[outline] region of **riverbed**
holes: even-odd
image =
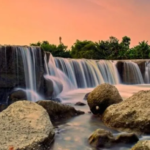
[[[62,122],[58,122],[56,126],[56,131],[55,140],[50,150],[97,150],[89,145],[88,142],[88,138],[96,129],[101,128],[106,129],[110,131],[115,135],[122,133],[106,127],[101,121],[99,117],[92,115],[87,104],[87,102],[84,98],[85,94],[93,90],[93,88],[89,88],[87,89],[80,89],[69,91],[65,93],[63,93],[59,96],[62,100],[62,103],[65,103],[73,106],[77,109],[81,110],[85,112],[85,114],[71,119],[67,121]],[[137,85],[123,85],[119,84],[121,85],[116,85],[116,87],[119,91],[124,100],[129,97],[133,95],[135,93],[141,90],[150,90],[150,86],[149,84]],[[112,148],[108,150],[128,150],[133,146],[131,145],[121,145],[117,147],[112,147]],[[84,103],[87,105],[83,106],[75,106],[74,104],[79,101]],[[150,139],[150,136],[141,136],[140,139]],[[108,149],[102,148],[99,150],[106,150]]]

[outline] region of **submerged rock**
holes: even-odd
[[[55,97],[62,92],[63,88],[63,86],[61,82],[58,78],[53,77],[52,79],[50,78],[48,78],[50,77],[46,75],[45,78],[45,88],[46,86],[45,95],[47,97]]]
[[[74,105],[81,106],[85,106],[86,104],[82,102],[78,102]]]
[[[135,145],[133,146],[131,150],[150,150],[150,140],[142,140],[144,141],[140,141]]]
[[[52,122],[59,121],[59,120],[68,119],[75,116],[79,115],[84,114],[84,112],[77,110],[73,107],[68,105],[63,104],[49,100],[40,100],[42,101],[38,101],[37,104],[41,105],[42,107],[46,109],[49,115]]]
[[[89,145],[90,144],[94,147],[105,147],[107,148],[118,145],[119,144],[132,144],[138,141],[138,137],[135,134],[131,133],[127,133],[119,135],[115,137],[112,133],[106,130],[102,129],[97,129],[97,130],[93,132],[91,136],[90,136],[88,140],[89,141]]]
[[[132,96],[120,103],[111,106],[106,109],[102,117],[102,119],[105,124],[106,125],[113,128],[121,130],[128,130],[145,133],[148,134],[150,133],[150,91],[138,91],[140,92],[136,93]]]
[[[110,105],[118,103],[122,101],[122,99],[116,87],[112,85],[108,84],[104,83],[106,84],[102,84],[96,87],[88,96],[88,97],[87,101],[90,108],[93,114],[102,114],[109,105],[110,107]]]
[[[23,90],[16,90],[18,91],[13,91],[9,96],[9,98],[8,103],[11,104],[19,100],[27,100],[27,96],[25,91]]]
[[[88,96],[90,93],[91,92],[87,93],[86,93],[83,99],[86,100],[87,100]]]
[[[18,101],[9,106],[7,109],[0,113],[0,121],[1,119],[0,127],[0,134],[1,132],[0,141],[0,150],[7,150],[11,148],[15,150],[32,150],[34,149],[39,150],[43,150],[43,146],[49,146],[52,141],[53,141],[54,137],[54,133],[53,126],[50,121],[49,118],[48,114],[45,109],[35,103],[27,101]]]

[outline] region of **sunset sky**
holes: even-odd
[[[123,36],[127,35],[132,38],[131,46],[135,46],[139,42],[143,40],[149,41],[149,45],[150,43],[150,0],[0,0],[0,44],[27,45],[34,42],[46,40],[51,43],[58,44],[60,35],[62,38],[62,42],[70,47],[77,39],[82,40],[90,40],[94,41],[103,40],[107,40],[111,36],[116,36],[119,40]]]

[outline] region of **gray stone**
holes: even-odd
[[[102,84],[98,86],[91,92],[90,93],[88,96],[88,97],[87,101],[91,111],[92,111],[93,114],[102,114],[109,105],[110,107],[110,105],[118,103],[122,101],[122,99],[116,87],[112,85],[108,84],[104,83],[106,84]]]
[[[40,100],[42,101],[38,101],[37,104],[41,105],[42,107],[46,109],[52,122],[54,123],[55,121],[59,121],[64,119],[68,119],[75,116],[79,115],[84,114],[84,112],[77,110],[73,107],[68,105],[63,104],[49,100]]]
[[[115,137],[112,133],[106,130],[102,129],[97,129],[97,130],[93,132],[91,136],[90,136],[88,140],[90,145],[92,145],[94,147],[104,147],[109,148],[113,146],[117,146],[119,144],[132,144],[138,141],[138,137],[133,133],[123,133]]]
[[[47,144],[48,147],[53,140],[54,136],[54,132],[52,123],[50,121],[47,111],[40,106],[35,103],[27,101],[18,101],[9,106],[7,109],[0,113],[0,121],[1,119],[0,128],[0,134],[1,132],[0,141],[0,150],[6,150],[10,149],[19,150],[32,150],[34,149],[39,150],[43,150],[42,147]]]
[[[150,91],[139,91],[132,96],[120,103],[111,106],[106,109],[102,117],[104,124],[110,127],[120,130],[134,131],[137,132],[149,134],[150,132]]]

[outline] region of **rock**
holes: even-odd
[[[139,140],[137,135],[134,133],[123,133],[119,135],[115,138],[115,140],[117,144],[119,143],[123,144],[121,143],[126,144],[131,144],[135,143]]]
[[[85,106],[87,104],[80,102],[78,102],[74,105],[81,106]]]
[[[86,100],[87,100],[88,96],[90,93],[90,92],[86,94],[85,95],[83,99]]]
[[[108,84],[104,83],[106,84],[102,84],[96,87],[88,96],[88,97],[87,101],[90,108],[93,114],[102,114],[109,105],[110,107],[110,105],[118,103],[122,101],[122,99],[116,87],[112,85]]]
[[[50,97],[49,100],[57,102],[61,102],[61,99],[60,98],[56,98]]]
[[[7,108],[9,106],[6,104],[0,104],[0,112]]]
[[[128,133],[119,135],[115,137],[112,133],[106,130],[102,129],[97,129],[97,130],[93,132],[91,136],[90,136],[88,140],[89,141],[89,145],[90,144],[94,147],[104,147],[108,148],[113,146],[117,146],[119,144],[132,144],[138,141],[138,137],[135,134],[131,133],[130,134]]]
[[[27,100],[27,96],[25,91],[20,89],[21,90],[13,91],[9,96],[8,104],[11,104],[19,100]]]
[[[135,145],[133,146],[131,150],[150,150],[150,140],[142,140],[144,141],[140,141]]]
[[[149,134],[150,132],[150,95],[150,91],[139,91],[132,96],[120,103],[111,106],[106,109],[102,117],[104,124],[110,127],[120,130],[127,130],[143,133]]]
[[[90,136],[88,140],[90,145],[92,145],[94,147],[110,147],[112,142],[113,140],[114,142],[114,138],[111,132],[107,131],[103,129],[97,129],[97,130],[93,132],[91,136]]]
[[[118,71],[120,78],[120,79],[122,83],[125,83],[124,74],[124,61],[119,61],[116,63],[116,67]]]
[[[40,106],[35,103],[27,101],[18,101],[9,106],[7,109],[0,113],[0,121],[1,119],[0,128],[0,134],[1,132],[0,141],[0,150],[7,150],[11,148],[15,150],[32,150],[34,149],[39,150],[43,150],[43,146],[50,146],[50,143],[53,141],[54,135],[53,125],[51,124],[47,111]]]
[[[49,98],[49,97],[53,97],[54,98],[55,97],[62,92],[63,88],[63,84],[61,83],[60,79],[56,78],[58,77],[54,77],[46,75],[44,76],[45,80],[46,92],[45,96]]]
[[[64,119],[68,119],[75,116],[79,115],[84,114],[84,112],[77,110],[73,107],[68,105],[63,104],[49,100],[40,100],[42,101],[38,101],[37,104],[41,105],[42,107],[46,109],[49,115],[52,122],[55,123],[57,121],[59,121]]]

